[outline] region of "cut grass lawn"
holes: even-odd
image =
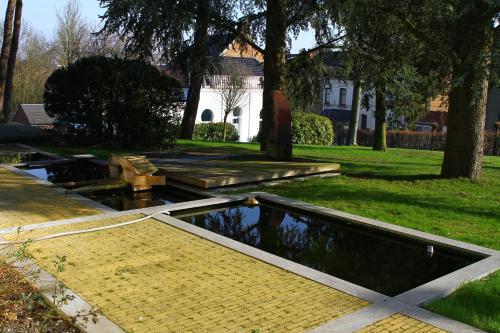
[[[487,278],[466,284],[461,288],[456,291],[447,298],[435,301],[425,306],[427,309],[459,321],[464,322],[489,332],[500,332],[500,272],[496,272]]]
[[[441,179],[439,175],[443,156],[442,152],[400,149],[390,149],[386,152],[377,152],[365,147],[328,147],[294,146],[294,156],[318,159],[326,162],[341,163],[342,176],[287,183],[271,187],[262,186],[260,190],[367,217],[495,249],[500,251],[500,158],[488,156],[484,157],[483,176],[482,181],[474,182],[464,179]],[[499,323],[499,308],[500,273],[496,272],[487,279],[466,285],[447,298],[428,305],[431,310],[492,332],[500,332]],[[227,147],[236,153],[246,150],[259,151],[259,146],[255,144],[235,144],[186,141],[178,141],[177,150]],[[113,153],[130,153],[130,151],[119,151],[100,149],[74,148],[56,148],[43,146],[41,148],[60,154],[71,154],[92,153],[102,157],[107,157]]]

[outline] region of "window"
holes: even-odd
[[[330,103],[332,88],[331,84],[328,82],[326,82],[324,88],[324,104],[329,105]]]
[[[213,112],[209,109],[206,109],[202,112],[201,119],[204,122],[212,122],[214,117],[214,116]]]
[[[239,118],[234,118],[232,122],[234,124],[239,124]]]
[[[240,117],[240,116],[242,112],[242,111],[241,107],[235,107],[233,111],[233,116],[236,117]]]
[[[361,128],[363,129],[367,129],[367,115],[361,115]]]
[[[346,104],[347,93],[347,89],[345,88],[340,88],[339,103],[340,106],[345,106]]]
[[[363,104],[362,106],[367,110],[371,109],[370,108],[370,96],[367,94],[366,93],[363,97]]]

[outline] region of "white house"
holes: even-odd
[[[236,73],[244,78],[244,95],[241,102],[228,116],[228,122],[234,125],[239,133],[239,142],[249,142],[257,136],[260,128],[262,104],[263,84],[263,55],[258,51],[249,45],[237,42],[231,34],[220,36],[211,36],[209,42],[210,64],[204,76],[204,81],[200,93],[200,98],[197,113],[196,123],[223,122],[225,107],[221,92],[228,77]],[[167,66],[162,69],[179,79],[184,84],[184,97],[187,98],[189,83],[188,74],[169,70]]]
[[[217,59],[222,73],[239,73],[245,77],[244,82],[245,91],[241,102],[235,110],[228,115],[228,123],[232,123],[236,128],[239,134],[239,142],[249,142],[258,135],[261,119],[260,115],[262,108],[262,95],[263,71],[262,66],[257,59],[245,57],[228,57],[224,56]],[[224,114],[225,106],[221,91],[224,87],[224,82],[227,82],[226,76],[207,72],[200,94],[200,98],[197,115],[196,123],[211,122],[222,122],[224,118]],[[186,97],[188,88],[183,90]]]
[[[354,85],[352,81],[348,80],[341,80],[332,78],[330,79],[325,79],[323,85],[323,96],[322,101],[321,114],[326,116],[333,120],[336,123],[349,123],[350,115],[352,108],[352,98],[354,90]],[[375,126],[375,118],[374,114],[375,108],[375,94],[373,90],[371,91],[362,91],[361,98],[361,104],[360,117],[358,127],[360,129],[365,129],[374,130]]]

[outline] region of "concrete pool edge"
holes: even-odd
[[[363,225],[422,241],[427,241],[457,250],[483,256],[484,258],[470,265],[398,295],[394,297],[408,304],[417,305],[423,304],[437,298],[446,296],[455,290],[463,284],[470,281],[479,279],[499,269],[500,269],[500,251],[495,250],[423,232],[412,229],[399,226],[364,217],[310,204],[264,192],[250,192],[245,195],[248,195],[262,198],[273,203],[297,209],[301,211],[319,213],[328,217],[336,218]],[[421,297],[423,292],[426,297]]]

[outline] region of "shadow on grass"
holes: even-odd
[[[285,184],[275,188],[263,188],[262,190],[308,202],[330,202],[335,199],[360,207],[378,207],[382,210],[387,209],[388,205],[395,205],[401,209],[409,209],[403,207],[408,207],[422,208],[428,210],[434,210],[441,213],[448,212],[455,215],[460,214],[465,219],[472,217],[480,223],[483,227],[488,227],[491,231],[495,226],[495,221],[500,221],[500,213],[496,210],[492,208],[483,206],[471,205],[467,202],[463,203],[459,203],[453,200],[453,192],[448,195],[443,193],[437,197],[421,191],[412,194],[410,186],[407,191],[402,192],[396,188],[392,191],[388,188],[367,188],[361,185],[353,187],[347,178],[346,183],[339,183],[335,180],[327,183],[322,179],[320,185],[315,181],[310,182],[294,183]],[[441,221],[429,219],[420,223],[423,223],[439,225]],[[408,211],[404,211],[398,214],[404,216],[415,209],[413,208]],[[448,222],[452,221],[456,216],[446,221]],[[429,177],[436,177],[433,175],[423,175]],[[483,219],[489,219],[488,223]],[[415,177],[422,177],[420,174]],[[473,223],[470,226],[479,224]]]
[[[351,178],[368,179],[373,179],[391,181],[407,181],[428,180],[432,180],[441,179],[441,175],[432,174],[428,174],[406,175],[397,175],[379,174],[359,172],[347,172],[343,174]]]

